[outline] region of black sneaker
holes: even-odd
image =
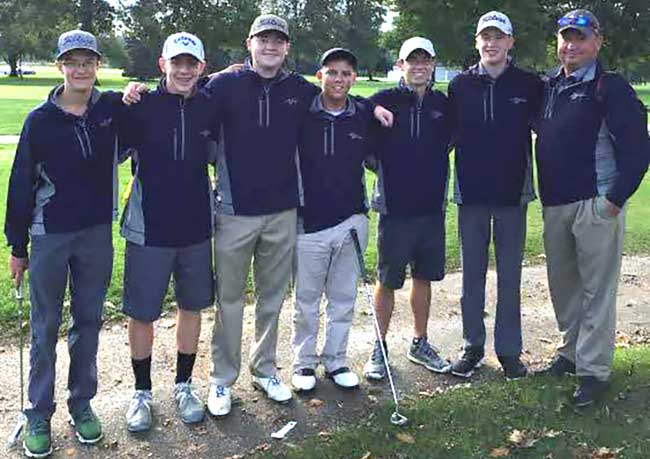
[[[583,376],[579,378],[579,382],[576,390],[573,396],[576,407],[585,407],[591,405],[605,393],[609,386],[609,381],[603,381],[591,376]]]
[[[450,371],[452,375],[463,378],[467,378],[471,377],[475,370],[481,367],[484,361],[484,352],[482,349],[472,348],[466,348],[460,358],[453,363]]]
[[[510,381],[516,380],[524,378],[528,375],[528,369],[518,356],[499,356],[498,359],[502,366],[504,373],[506,379]]]
[[[575,364],[566,358],[559,354],[557,354],[549,365],[545,368],[536,373],[542,375],[547,375],[555,377],[562,377],[568,375],[575,375],[576,369]]]
[[[448,373],[451,366],[450,362],[439,355],[440,351],[429,343],[426,337],[422,337],[414,339],[407,354],[407,358],[411,361],[415,363],[423,366],[429,370],[438,373]]]

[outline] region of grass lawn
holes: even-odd
[[[556,380],[545,376],[510,382],[498,380],[474,383],[469,387],[461,385],[440,394],[420,394],[416,399],[405,399],[403,413],[411,420],[406,427],[394,427],[387,422],[393,406],[383,406],[357,425],[308,439],[297,445],[275,443],[270,450],[255,457],[262,458],[280,457],[288,459],[300,458],[323,459],[345,458],[366,459],[464,459],[502,457],[525,459],[580,459],[597,458],[646,459],[650,445],[650,419],[647,415],[650,404],[650,346],[641,346],[617,351],[614,365],[613,384],[602,402],[583,410],[576,410],[571,404],[574,379]]]

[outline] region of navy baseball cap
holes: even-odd
[[[323,66],[329,61],[336,59],[342,59],[348,61],[356,71],[358,61],[356,56],[349,50],[344,48],[336,47],[337,48],[332,48],[324,52],[320,60],[320,65]]]
[[[561,33],[566,30],[571,29],[575,29],[588,36],[596,34],[600,35],[600,25],[598,20],[592,12],[584,9],[577,9],[567,13],[557,21],[558,27],[558,33]]]

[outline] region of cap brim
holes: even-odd
[[[184,55],[192,56],[200,62],[204,63],[206,61],[205,60],[193,53],[183,50],[183,51],[167,56],[163,56],[163,58],[167,60],[172,59],[179,56]]]
[[[428,54],[431,58],[435,58],[435,53],[431,54],[433,53],[429,52],[431,51],[421,47],[417,47],[410,50],[409,49],[408,53],[405,53],[404,57],[401,57],[402,60],[404,60],[408,59],[409,56],[416,51],[420,50],[423,51]]]
[[[288,41],[290,40],[290,36],[285,32],[283,30],[271,27],[270,27],[263,29],[250,34],[248,38],[251,38],[262,33],[272,31],[277,32],[283,35],[287,40]]]
[[[496,24],[486,24],[476,30],[475,36],[478,36],[480,33],[486,29],[490,28],[494,28],[499,30],[505,34],[511,36],[513,31],[509,31]]]
[[[558,30],[558,34],[560,34],[567,30],[568,30],[572,29],[577,30],[587,36],[595,35],[596,33],[594,30],[589,27],[584,27],[578,26],[574,24],[570,24],[568,25],[563,27],[559,29]]]
[[[94,49],[87,47],[73,47],[75,48],[71,48],[59,53],[56,57],[56,60],[58,60],[64,55],[70,52],[77,50],[84,50],[89,51],[95,54],[98,58],[103,58],[102,54],[98,51]]]

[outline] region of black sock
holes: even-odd
[[[147,358],[138,360],[136,359],[131,359],[133,369],[135,377],[135,390],[152,390],[151,375],[151,356],[147,357]]]
[[[180,383],[187,382],[191,379],[193,369],[196,357],[196,353],[192,354],[185,354],[177,351],[177,367],[176,384]]]

